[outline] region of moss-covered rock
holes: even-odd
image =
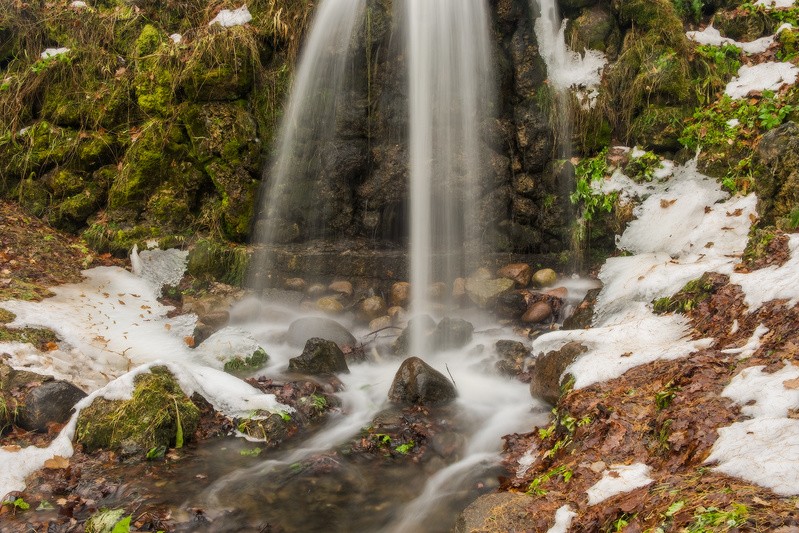
[[[796,213],[799,213],[799,125],[792,121],[784,124],[770,131],[763,136],[756,149],[754,170],[756,174],[754,185],[758,198],[758,212],[764,225],[782,225],[789,229],[791,218],[796,218]]]
[[[82,410],[78,418],[75,440],[90,451],[101,449],[137,449],[143,453],[151,449],[161,447],[182,447],[185,442],[191,439],[199,421],[199,410],[183,392],[172,374],[164,367],[153,367],[151,372],[137,376],[134,381],[135,387],[130,400],[109,400],[99,397],[88,407]]]
[[[51,202],[51,196],[47,189],[41,181],[30,178],[20,181],[12,192],[13,197],[28,211],[37,216],[43,216]]]
[[[134,216],[143,210],[143,200],[155,191],[158,186],[166,181],[179,170],[177,159],[186,158],[188,152],[187,141],[182,131],[176,124],[154,118],[143,125],[137,137],[121,162],[121,170],[109,192],[109,210],[125,213],[133,212]]]
[[[257,172],[260,168],[260,143],[257,138],[257,134],[255,118],[247,109],[243,101],[232,103],[215,103],[187,106],[181,117],[191,141],[197,158],[203,164],[214,158],[220,158],[232,165],[245,167],[248,171]]]
[[[601,4],[585,10],[575,19],[569,21],[567,28],[567,37],[573,50],[581,51],[585,49],[590,49],[608,52],[612,54],[616,52],[621,43],[621,35],[614,17],[607,7]]]
[[[48,221],[56,227],[62,229],[70,231],[75,231],[79,228],[84,225],[88,218],[99,209],[104,202],[105,198],[105,191],[103,187],[96,183],[89,183],[86,188],[76,194],[69,196],[59,203],[55,205],[48,216]]]
[[[250,254],[246,247],[228,244],[209,239],[202,239],[196,243],[189,252],[187,269],[188,273],[196,277],[209,277],[236,286],[240,286],[244,283],[250,258]]]
[[[175,89],[177,77],[180,71],[180,65],[170,45],[171,41],[165,34],[149,24],[144,26],[135,44],[135,59],[136,72],[134,80],[134,87],[138,106],[146,115],[167,117],[172,114],[176,99]]]
[[[681,147],[679,139],[686,121],[692,114],[694,109],[690,106],[682,106],[648,105],[638,113],[631,123],[629,135],[631,140],[634,144],[658,151],[678,151]]]
[[[260,67],[259,50],[255,29],[247,25],[224,28],[214,25],[194,43],[193,49],[179,80],[179,86],[190,101],[215,101],[236,100],[246,96],[253,84],[256,70]]]
[[[248,235],[255,208],[255,202],[259,186],[259,181],[243,168],[233,166],[220,159],[215,159],[204,167],[221,197],[218,216],[224,235],[231,240],[241,242],[245,240]]]

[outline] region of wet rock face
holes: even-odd
[[[47,382],[31,390],[25,398],[24,404],[18,413],[17,423],[21,428],[33,431],[46,432],[48,424],[53,423],[63,424],[69,420],[74,405],[80,400],[86,397],[86,393],[74,385],[65,381],[59,380]]]
[[[499,359],[496,363],[496,367],[499,372],[511,376],[517,376],[521,374],[524,368],[525,359],[530,356],[530,351],[522,342],[511,340],[498,340],[495,346]]]
[[[570,342],[558,350],[552,351],[538,357],[535,362],[535,368],[530,385],[531,396],[540,399],[552,404],[556,404],[561,394],[561,377],[568,366],[587,350],[585,346],[577,342]]]
[[[308,340],[315,337],[331,341],[340,347],[349,346],[355,346],[357,342],[354,336],[343,326],[334,320],[326,318],[316,317],[304,317],[298,319],[291,323],[287,335],[287,341],[291,346],[300,347],[305,346]]]
[[[783,219],[788,217],[799,201],[799,151],[799,126],[794,122],[788,122],[770,131],[763,136],[756,149],[756,160],[762,167],[755,182],[755,188],[758,198],[758,212],[764,225],[771,224],[782,225]]]
[[[396,374],[389,391],[388,398],[390,402],[397,404],[425,405],[429,406],[442,405],[451,402],[457,397],[457,391],[451,381],[445,376],[417,357],[410,357],[403,362]]]
[[[349,371],[344,354],[340,348],[334,342],[318,338],[311,338],[307,342],[301,355],[290,359],[288,370],[292,372],[311,375],[319,375],[341,373],[339,372],[348,373]]]

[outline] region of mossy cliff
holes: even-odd
[[[308,21],[311,3],[286,0],[263,0],[247,3],[254,19],[248,24],[226,28],[208,24],[221,9],[240,7],[198,0],[165,4],[149,1],[130,3],[103,0],[80,5],[33,2],[12,5],[0,13],[0,194],[15,200],[59,228],[82,233],[97,250],[124,254],[141,239],[167,239],[174,243],[199,233],[226,241],[243,242],[247,237],[267,142],[273,139],[298,46]],[[40,56],[47,47],[70,50],[47,58]]]

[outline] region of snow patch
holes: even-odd
[[[738,359],[744,359],[752,356],[759,347],[762,337],[769,332],[768,328],[761,324],[755,330],[750,338],[745,345],[739,348],[732,348],[721,350],[722,353],[729,354],[738,354]]]
[[[564,505],[557,510],[555,516],[555,522],[552,527],[547,530],[547,533],[567,533],[571,525],[572,521],[578,514],[572,510],[570,506]]]
[[[162,288],[168,285],[177,286],[183,277],[188,260],[188,252],[175,249],[162,250],[158,249],[139,251],[135,244],[130,257],[133,273],[149,282],[155,293],[159,294]]]
[[[715,469],[726,474],[743,479],[770,489],[782,496],[799,495],[799,420],[789,418],[792,410],[799,409],[799,367],[787,362],[784,368],[774,373],[763,373],[765,367],[761,366],[747,368],[740,372],[724,390],[722,395],[730,398],[740,405],[743,414],[752,418],[718,430],[719,435],[706,462],[717,463]]]
[[[635,489],[649,485],[654,480],[649,477],[650,469],[646,464],[640,463],[636,463],[631,465],[611,465],[600,480],[586,491],[589,505],[595,505],[619,494],[629,492]]]
[[[744,300],[748,307],[750,313],[754,312],[767,302],[775,300],[787,300],[786,305],[790,307],[799,303],[799,252],[799,234],[791,234],[788,245],[790,254],[789,260],[781,266],[772,266],[747,273],[733,273],[730,277],[730,282],[741,286],[745,296]]]
[[[752,66],[744,65],[740,67],[738,75],[729,82],[725,89],[725,94],[734,99],[745,98],[751,91],[762,91],[767,90],[776,91],[786,85],[791,85],[795,84],[799,70],[794,64],[787,63],[768,62]]]
[[[209,22],[209,26],[217,23],[223,27],[228,27],[244,25],[252,20],[252,16],[249,11],[246,4],[239,8],[232,10],[223,9],[218,13],[216,17]]]
[[[40,57],[43,59],[49,59],[49,58],[68,53],[71,49],[64,47],[57,48],[47,48],[42,52]]]
[[[688,38],[702,45],[706,45],[721,46],[726,44],[738,47],[746,54],[757,54],[764,53],[775,41],[775,37],[781,32],[787,29],[791,29],[792,25],[788,23],[783,23],[776,31],[774,35],[764,37],[748,42],[739,42],[727,37],[723,37],[717,29],[710,25],[701,31],[690,31],[686,33]]]
[[[772,9],[777,8],[777,9],[794,7],[795,3],[795,0],[757,0],[754,5],[757,6],[763,6],[767,9]]]
[[[182,35],[177,33],[172,33],[174,34],[169,35],[169,37],[175,44],[179,44],[181,43],[183,39]]]

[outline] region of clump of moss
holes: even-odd
[[[10,342],[29,343],[40,349],[46,348],[53,343],[57,342],[58,338],[53,331],[43,328],[9,328],[0,324],[0,342]]]
[[[709,272],[704,274],[699,278],[688,282],[682,289],[672,296],[660,298],[653,301],[654,312],[657,314],[672,313],[686,313],[694,309],[701,303],[709,299],[718,288],[726,283],[728,277],[718,274]]]
[[[98,398],[88,407],[82,410],[78,418],[76,434],[76,440],[85,446],[87,450],[132,448],[144,451],[160,447],[181,447],[192,438],[199,421],[200,412],[193,402],[188,398],[168,369],[164,367],[153,367],[149,373],[139,375],[134,379],[135,387],[130,400],[110,400]]]
[[[251,356],[247,357],[238,356],[231,359],[224,364],[224,371],[231,373],[245,373],[254,371],[264,367],[269,360],[269,356],[262,348],[258,348]]]
[[[0,308],[0,324],[7,324],[11,322],[16,318],[15,314],[5,309]]]

